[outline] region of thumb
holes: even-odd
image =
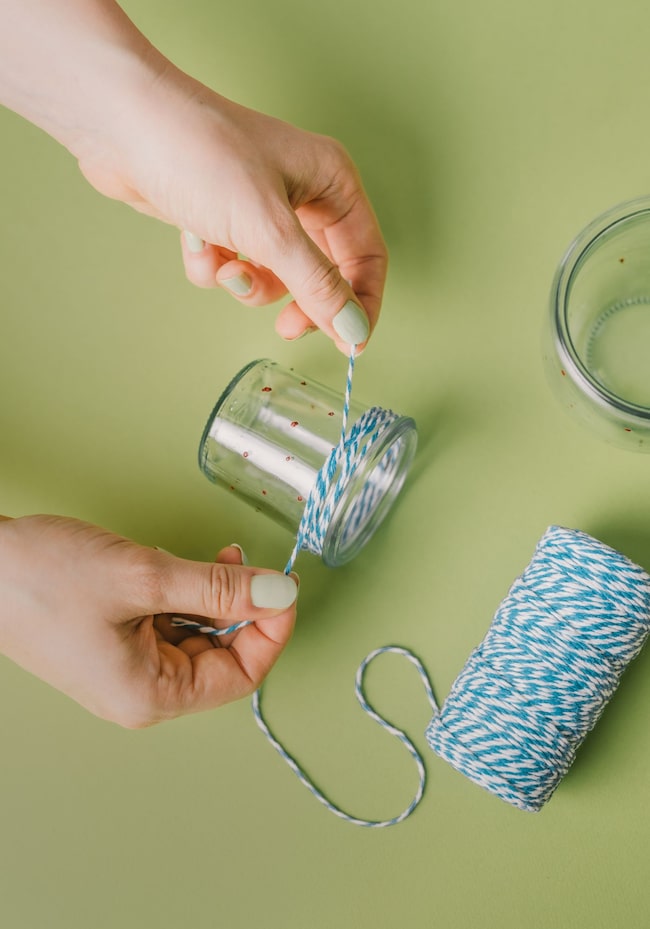
[[[293,577],[271,570],[227,564],[195,562],[160,553],[162,563],[154,601],[148,604],[146,613],[182,613],[195,615],[215,620],[224,620],[227,624],[245,619],[260,620],[273,617],[287,610],[296,600],[298,589]]]
[[[285,285],[292,295],[296,305],[312,322],[341,346],[360,345],[366,342],[370,333],[370,325],[367,313],[358,302],[352,289],[338,269],[307,234],[290,207],[276,230],[271,242],[267,242],[265,253],[260,259]]]

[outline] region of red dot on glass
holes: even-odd
[[[624,431],[628,432],[628,433],[632,431],[631,428],[627,427],[626,428],[625,426]]]
[[[271,392],[272,388],[268,386],[266,386],[262,388],[262,392]]]
[[[298,503],[303,501],[303,497],[299,495],[297,498]]]
[[[335,415],[333,411],[329,411],[331,412],[328,412],[328,416],[330,416],[330,417]]]
[[[250,457],[249,456],[249,452],[248,451],[244,451],[243,453],[243,457],[246,458]]]
[[[292,421],[290,424],[292,428],[293,428],[299,425],[299,422],[297,421]]]

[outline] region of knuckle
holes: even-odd
[[[321,262],[310,271],[304,283],[305,291],[309,293],[312,298],[320,302],[325,302],[331,300],[338,292],[340,288],[342,279],[339,270],[330,262],[326,260]]]
[[[232,613],[241,597],[241,585],[239,573],[234,571],[231,565],[212,564],[210,571],[205,615],[214,616],[228,615]]]
[[[142,547],[132,559],[131,566],[132,573],[131,578],[132,589],[135,593],[135,598],[142,604],[145,612],[149,610],[150,605],[160,603],[163,597],[165,586],[165,570],[155,551]]]
[[[339,139],[326,135],[321,135],[319,138],[322,151],[328,153],[333,162],[337,163],[344,168],[353,168],[353,161],[345,146]]]

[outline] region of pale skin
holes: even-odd
[[[300,129],[227,100],[179,70],[149,43],[113,0],[0,0],[0,101],[44,130],[71,151],[86,179],[100,192],[179,228],[185,272],[200,287],[226,287],[243,305],[259,306],[292,294],[275,320],[278,334],[290,341],[317,327],[347,354],[351,342],[364,344],[378,319],[388,260],[379,228],[353,162],[338,142]],[[295,621],[295,603],[253,605],[250,581],[259,575],[274,576],[286,597],[288,580],[276,572],[242,565],[240,551],[231,545],[220,552],[215,564],[188,561],[132,542],[93,526],[63,517],[28,516],[13,520],[0,518],[0,651],[98,715],[128,727],[142,727],[180,714],[209,709],[256,690],[289,640]],[[171,627],[170,615],[198,616],[204,624],[222,627],[250,618],[254,624],[219,640]]]

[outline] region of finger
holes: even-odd
[[[176,647],[190,657],[212,647],[220,647],[220,642],[218,637],[193,632],[185,628],[178,628],[171,625],[169,617],[153,616],[153,631],[158,643],[164,643]]]
[[[186,231],[181,234],[181,243],[183,262],[186,275],[192,284],[202,288],[217,288],[216,275],[219,268],[225,263],[237,257],[235,252],[205,242],[197,236]]]
[[[249,562],[243,549],[238,543],[230,543],[232,544],[220,550],[215,557],[215,562],[223,564],[235,564],[248,566]]]
[[[197,636],[196,635],[188,638],[178,645],[179,650],[183,651],[188,657],[193,658],[202,653],[220,647],[220,643],[218,638],[209,636]]]
[[[232,543],[231,545],[219,551],[215,558],[215,562],[225,564],[243,565],[248,566],[249,562],[247,557],[242,547],[236,543]],[[238,632],[218,636],[210,636],[214,645],[219,647],[228,648],[237,636]]]
[[[287,293],[287,287],[268,269],[243,260],[239,259],[226,262],[219,269],[216,274],[216,282],[242,303],[251,306],[261,306],[274,302]]]
[[[288,205],[279,217],[277,209],[274,214],[275,228],[260,245],[262,249],[260,261],[280,278],[291,293],[298,308],[345,351],[352,345],[363,345],[367,341],[371,327],[370,320],[351,287],[344,278],[339,269],[315,243],[300,224],[297,216]]]
[[[297,587],[294,579],[279,572],[233,564],[209,564],[181,559],[162,552],[154,552],[155,558],[147,584],[142,585],[137,589],[141,600],[133,605],[139,615],[164,613],[197,615],[213,621],[212,625],[221,625],[248,619],[255,621],[276,616],[290,607],[297,597]]]
[[[318,327],[304,314],[293,300],[281,310],[276,319],[275,327],[276,331],[281,337],[287,341],[294,341],[314,332],[318,331]]]
[[[297,214],[308,233],[314,238],[324,253],[328,255],[364,306],[373,329],[379,316],[388,267],[388,254],[376,217],[359,181],[359,186],[355,192],[333,192],[333,203],[327,206],[332,216],[339,216],[336,220],[324,224],[319,214],[320,208],[318,204],[308,204],[298,209]]]
[[[252,306],[261,306],[274,302],[286,294],[287,290],[284,284],[267,268],[238,257],[237,253],[223,247],[212,245],[190,232],[185,231],[182,235],[182,251],[185,270],[189,280],[197,286],[204,288],[222,287],[242,303]]]
[[[210,640],[213,637],[205,633],[198,633],[196,629],[190,626],[176,626],[173,621],[177,618],[198,623],[201,626],[207,627],[209,623],[204,617],[183,613],[185,614],[156,614],[153,618],[154,631],[171,644],[178,645],[192,637]],[[212,628],[217,628],[219,624],[216,620],[210,624]]]
[[[291,637],[295,623],[295,605],[283,613],[258,625],[252,625],[240,631],[235,642],[228,648],[216,648],[201,651],[192,658],[193,674],[193,685],[189,698],[192,705],[184,707],[185,711],[199,711],[216,707],[226,702],[244,697],[258,688],[277,660]]]
[[[159,614],[154,617],[154,630],[171,644],[179,646],[185,642],[187,646],[182,649],[189,654],[195,652],[189,641],[191,638],[196,643],[208,643],[210,647],[216,646],[227,645],[232,636],[218,637],[203,633],[198,633],[190,627],[176,626],[173,622],[175,616],[166,614]],[[248,564],[245,554],[241,547],[235,543],[217,552],[215,562],[223,564],[233,564],[238,565],[244,563]],[[204,617],[186,614],[179,618],[192,620],[203,625],[207,624]],[[229,623],[215,621],[214,627],[229,625]]]

